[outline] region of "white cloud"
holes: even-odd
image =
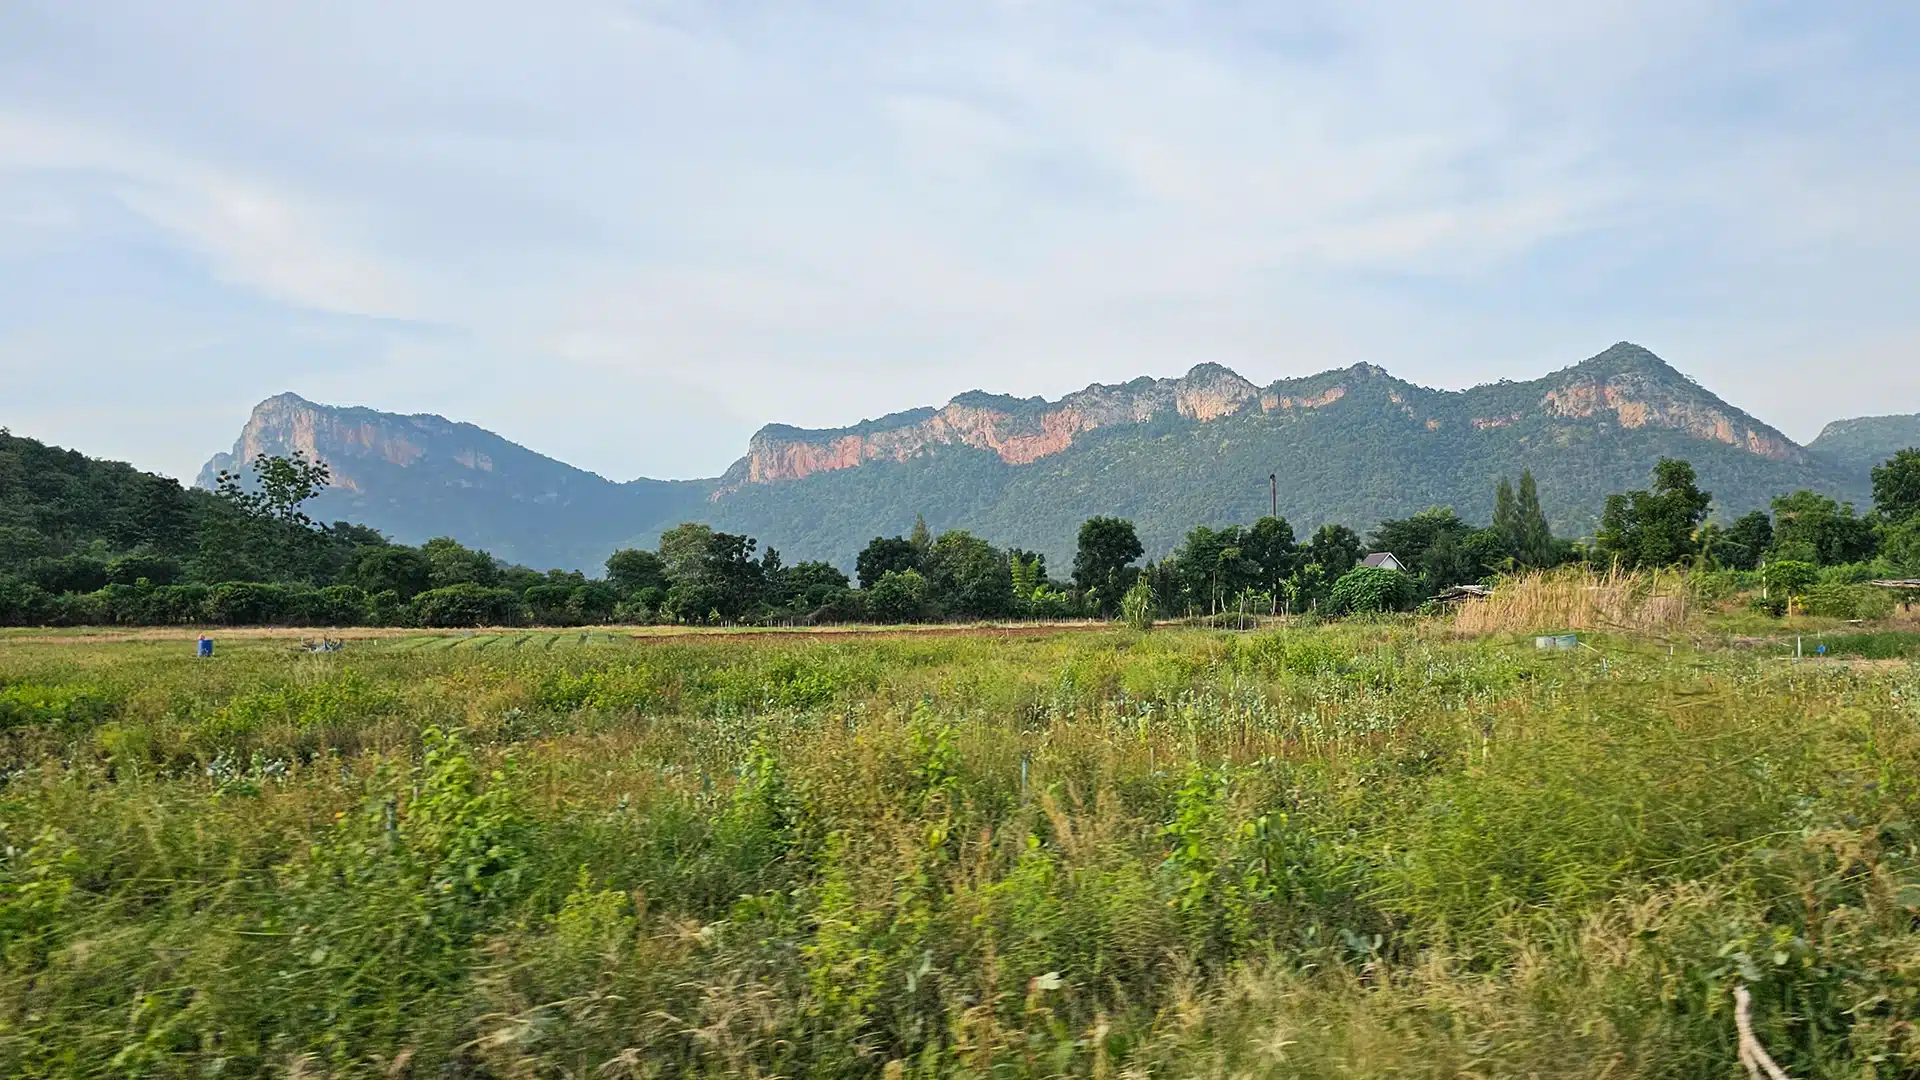
[[[832,424],[932,401],[971,386],[1046,394],[1220,358],[1260,380],[1365,359],[1443,386],[1532,373],[1628,338],[1644,340],[1739,403],[1800,432],[1816,409],[1920,408],[1860,388],[1807,399],[1791,357],[1751,341],[1856,341],[1862,371],[1886,364],[1920,321],[1888,283],[1919,236],[1910,196],[1920,175],[1916,76],[1889,42],[1915,30],[1897,8],[1780,12],[1710,1],[1594,5],[1216,2],[753,5],[570,2],[543,6],[350,2],[300,10],[206,0],[181,7],[22,5],[0,12],[0,34],[23,44],[0,88],[0,283],[42,272],[52,250],[110,261],[146,235],[99,224],[100,192],[204,266],[191,315],[151,323],[190,342],[222,334],[221,305],[282,304],[287,329],[248,336],[297,358],[312,348],[295,328],[318,315],[438,328],[424,346],[375,322],[353,323],[370,361],[327,391],[373,405],[470,410],[512,437],[610,474],[717,472],[760,421]],[[597,432],[566,405],[583,394],[677,422]],[[61,331],[45,319],[0,353],[30,364]],[[99,297],[101,317],[149,318],[132,295]],[[283,388],[266,361],[233,392]]]

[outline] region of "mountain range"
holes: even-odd
[[[1489,517],[1497,480],[1531,467],[1557,532],[1590,533],[1607,493],[1644,486],[1660,456],[1686,457],[1729,518],[1802,486],[1864,504],[1872,465],[1920,439],[1920,416],[1838,420],[1806,447],[1721,399],[1644,348],[1622,342],[1583,362],[1534,380],[1447,391],[1420,387],[1366,364],[1258,386],[1222,366],[1202,363],[1180,377],[1091,386],[1055,401],[978,392],[835,430],[766,425],[723,476],[706,480],[616,482],[536,453],[484,429],[442,418],[320,405],[286,393],[257,405],[232,449],[209,460],[197,483],[258,454],[303,451],[330,464],[334,486],[316,500],[315,517],[367,523],[406,543],[446,534],[524,565],[593,568],[617,546],[650,545],[662,529],[687,519],[758,537],[791,560],[819,558],[847,567],[869,538],[906,531],[921,514],[933,529],[967,528],[997,543],[1040,551],[1064,569],[1080,522],[1099,513],[1133,518],[1151,556],[1170,550],[1193,525],[1251,521],[1269,510],[1268,475],[1276,476],[1281,511],[1302,534],[1331,521],[1363,531],[1382,519],[1447,504],[1474,521]]]

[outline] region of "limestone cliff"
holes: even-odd
[[[991,452],[1008,465],[1026,465],[1069,450],[1077,438],[1093,431],[1172,417],[1203,423],[1251,413],[1281,414],[1324,409],[1346,400],[1357,385],[1384,389],[1389,408],[1435,433],[1454,425],[1478,432],[1507,427],[1532,418],[1547,421],[1598,421],[1631,430],[1652,427],[1721,443],[1773,461],[1801,461],[1805,452],[1782,434],[1722,402],[1643,349],[1623,343],[1582,364],[1531,383],[1506,383],[1457,392],[1434,391],[1399,381],[1369,364],[1259,387],[1223,366],[1203,363],[1177,379],[1141,379],[1117,386],[1096,384],[1052,402],[971,392],[936,410],[919,410],[845,429],[807,430],[772,424],[751,438],[747,454],[724,478],[712,497],[720,499],[750,485],[776,483],[877,462],[900,462],[938,447],[967,447]]]
[[[309,510],[317,519],[363,521],[404,542],[417,543],[434,536],[453,535],[511,560],[537,566],[598,567],[614,540],[643,533],[688,505],[698,506],[712,484],[639,480],[621,484],[537,453],[482,428],[431,414],[399,415],[366,408],[327,406],[285,392],[256,405],[230,452],[216,454],[202,469],[196,484],[211,488],[220,470],[243,470],[258,454],[287,455],[297,451],[329,465],[332,486]]]

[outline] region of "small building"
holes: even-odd
[[[1362,561],[1361,565],[1366,567],[1381,568],[1403,572],[1407,572],[1406,568],[1391,552],[1380,552],[1367,555]]]

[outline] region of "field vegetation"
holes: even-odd
[[[642,1076],[1737,1076],[1733,990],[1749,987],[1758,1039],[1794,1077],[1893,1077],[1920,1071],[1920,689],[1913,632],[1791,617],[1835,647],[1799,664],[1780,635],[1737,645],[1694,610],[1683,633],[1585,633],[1579,651],[1537,651],[1522,614],[1496,632],[1413,616],[1231,633],[1195,629],[894,638],[633,636],[594,629],[350,636],[342,651],[310,655],[288,636],[223,634],[213,660],[193,660],[187,636],[100,638],[16,630],[0,644],[0,1075],[613,1077]]]

